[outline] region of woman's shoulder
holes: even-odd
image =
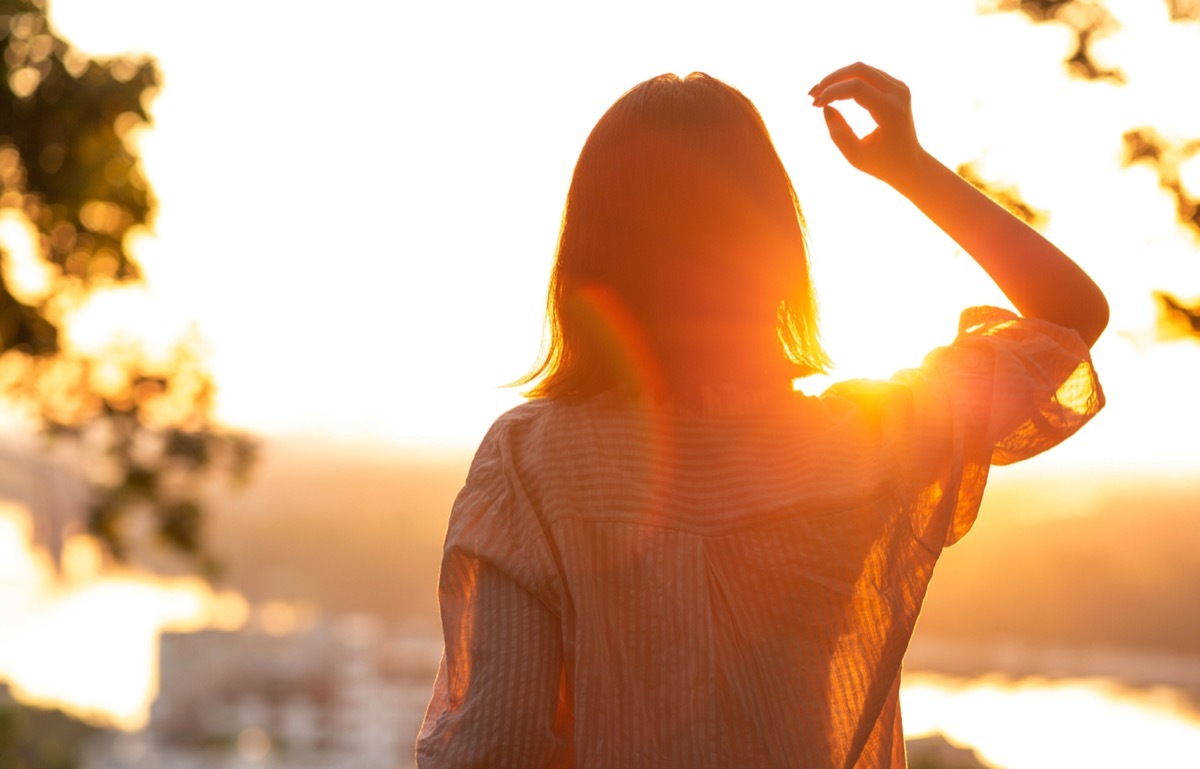
[[[493,423],[484,438],[483,444],[502,442],[508,443],[525,441],[534,438],[544,438],[557,427],[561,429],[563,423],[582,419],[596,411],[595,398],[585,399],[550,397],[541,397],[528,400],[501,414]]]
[[[590,432],[588,423],[595,420],[596,404],[590,399],[575,399],[551,397],[531,399],[511,408],[496,418],[486,433],[477,450],[468,477],[468,484],[482,483],[487,479],[495,480],[496,476],[521,471],[569,450],[571,444],[585,439]]]

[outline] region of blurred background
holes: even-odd
[[[493,419],[521,399],[507,384],[527,371],[540,347],[545,290],[570,170],[592,124],[625,89],[657,73],[703,70],[740,88],[761,109],[805,209],[833,376],[802,382],[814,394],[839,378],[888,375],[953,337],[961,308],[1006,302],[964,254],[890,190],[850,169],[830,143],[804,92],[832,68],[863,59],[908,82],[923,144],[1007,204],[1076,258],[1109,294],[1113,323],[1093,352],[1110,404],[1074,441],[1018,467],[996,469],[975,532],[944,555],[907,661],[903,705],[913,767],[1200,766],[1200,456],[1196,386],[1200,368],[1200,111],[1189,90],[1200,67],[1200,2],[1192,0],[1033,0],[731,4],[702,2],[509,3],[250,0],[218,9],[161,0],[0,0],[0,683],[0,767],[407,767],[440,652],[435,586],[445,523],[474,448]]]

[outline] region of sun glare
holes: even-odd
[[[1190,244],[1161,247],[1176,229],[1172,205],[1155,194],[1155,181],[1119,167],[1119,139],[1132,114],[1196,135],[1180,99],[1162,99],[1155,88],[1172,56],[1185,59],[1196,35],[1131,1],[1111,4],[1124,29],[1104,42],[1104,54],[1130,63],[1127,88],[1071,82],[1060,65],[1071,36],[1061,24],[1033,24],[1019,13],[976,15],[969,5],[945,2],[927,11],[956,30],[938,39],[936,56],[916,55],[928,48],[885,32],[928,18],[909,6],[828,4],[789,10],[750,6],[734,17],[701,9],[681,16],[652,4],[636,29],[616,23],[620,14],[591,20],[594,34],[568,52],[550,37],[521,38],[523,46],[466,27],[447,51],[412,30],[442,28],[442,10],[428,5],[397,12],[357,0],[348,6],[388,21],[360,30],[358,78],[320,64],[300,41],[327,39],[320,15],[288,14],[289,35],[261,37],[279,13],[268,3],[245,9],[236,25],[198,17],[184,24],[162,4],[133,0],[98,5],[84,0],[55,0],[53,14],[62,33],[90,52],[150,51],[163,67],[163,87],[150,106],[153,124],[133,137],[160,200],[153,229],[132,244],[149,280],[143,295],[93,301],[73,325],[72,336],[91,345],[104,329],[135,327],[145,334],[198,330],[211,347],[220,418],[267,433],[316,433],[420,445],[474,446],[493,417],[518,400],[496,387],[521,375],[536,354],[545,283],[570,171],[587,132],[612,99],[638,80],[662,71],[706,71],[743,89],[759,106],[791,173],[812,230],[814,274],[836,377],[886,376],[954,337],[958,310],[971,303],[1006,304],[974,264],[892,192],[848,167],[828,142],[823,121],[803,93],[830,68],[869,56],[911,84],[921,140],[950,165],[983,159],[989,175],[1015,185],[1031,205],[1049,210],[1051,231],[1111,293],[1115,322],[1097,351],[1130,343],[1116,332],[1148,333],[1154,322],[1151,289],[1200,285]],[[346,119],[315,130],[307,83],[336,95]],[[1152,463],[1123,429],[1102,440],[1109,455]],[[607,38],[625,41],[627,54],[592,68],[587,52]],[[228,57],[195,42],[207,33],[250,43]],[[1101,374],[1145,390],[1147,376],[1100,361]],[[838,106],[861,135],[874,127],[866,112],[843,101]],[[263,82],[245,72],[297,74],[270,82],[271,110],[263,111]],[[423,106],[420,118],[394,108],[400,95]],[[717,29],[753,48],[710,44]],[[493,62],[497,77],[483,82],[477,77],[477,61]],[[1179,447],[1155,446],[1155,458],[1177,461]],[[1135,219],[1140,226],[1116,231],[1095,224]],[[1188,186],[1197,185],[1194,161],[1182,169]],[[412,77],[434,61],[438,77]],[[560,58],[569,66],[547,69],[543,62]],[[675,34],[650,34],[660,22]],[[1152,55],[1160,43],[1171,56]]]

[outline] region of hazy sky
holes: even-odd
[[[1153,288],[1200,295],[1200,248],[1173,222],[1173,206],[1146,168],[1120,169],[1121,133],[1135,125],[1156,124],[1171,134],[1200,137],[1200,112],[1177,92],[1178,73],[1200,67],[1200,24],[1170,25],[1164,3],[1129,0],[1107,3],[1124,27],[1095,50],[1128,73],[1128,87],[1070,81],[1060,63],[1071,42],[1064,27],[1031,24],[1018,14],[975,15],[971,2],[744,3],[667,2],[543,3],[407,3],[346,0],[338,4],[248,0],[204,16],[191,4],[153,0],[52,0],[52,18],[62,34],[92,54],[146,50],[158,59],[165,84],[150,106],[155,126],[136,137],[160,205],[152,233],[136,242],[148,285],[101,301],[76,327],[81,344],[96,340],[118,322],[151,340],[181,334],[194,323],[210,346],[223,419],[258,431],[387,441],[418,446],[473,447],[493,418],[520,398],[498,386],[524,373],[539,348],[546,281],[566,187],[578,149],[597,118],[626,88],[658,72],[704,70],[742,89],[760,108],[794,180],[811,228],[814,270],[836,376],[885,376],[953,337],[958,311],[969,304],[1005,302],[968,259],[892,191],[850,169],[832,147],[804,92],[829,70],[858,59],[881,66],[912,86],[919,132],[925,145],[949,165],[977,159],[985,176],[1016,183],[1029,203],[1050,213],[1049,235],[1096,277],[1111,297],[1114,323],[1094,352],[1111,405],[1079,439],[1035,462],[1047,468],[1096,464],[1126,468],[1199,469],[1200,455],[1178,415],[1191,412],[1200,346],[1152,342]]]

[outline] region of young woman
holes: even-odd
[[[1100,409],[1103,401],[1088,350],[1107,324],[1107,303],[1096,285],[1064,254],[930,156],[916,140],[907,86],[875,68],[858,63],[829,74],[810,92],[834,143],[851,164],[889,184],[958,242],[999,285],[1019,313],[984,307],[966,311],[956,340],[887,382],[849,382],[811,398],[793,390],[792,378],[825,368],[807,265],[804,226],[795,194],[757,111],[741,93],[705,75],[655,77],[626,93],[600,120],[581,151],[568,196],[549,297],[550,346],[530,377],[532,400],[501,417],[484,439],[452,511],[439,587],[446,651],[416,750],[420,767],[903,767],[905,763],[898,699],[901,663],[938,554],[967,531],[977,512],[990,464],[1021,460],[1066,439]],[[859,140],[832,104],[848,98],[868,109],[879,127]]]

